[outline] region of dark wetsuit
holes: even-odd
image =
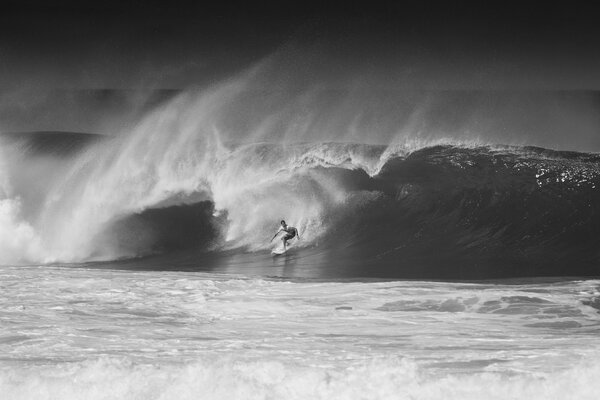
[[[296,228],[288,226],[286,229],[281,228],[286,234],[283,239],[283,240],[287,241],[295,237],[297,233],[297,232]]]

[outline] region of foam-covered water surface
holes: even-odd
[[[148,399],[189,398],[409,398],[413,399],[456,398],[513,398],[526,395],[531,398],[595,398],[598,388],[600,315],[598,311],[600,281],[450,283],[417,281],[341,282],[299,281],[191,272],[132,271],[46,266],[42,267],[2,267],[0,273],[0,393],[7,399],[130,398]]]

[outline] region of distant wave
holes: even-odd
[[[96,134],[75,132],[49,131],[36,131],[32,132],[6,132],[0,134],[0,139],[7,143],[16,145],[19,150],[31,156],[40,155],[69,156],[75,155],[83,149],[92,144],[109,138],[108,136]]]

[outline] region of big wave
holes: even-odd
[[[297,245],[369,268],[407,277],[450,277],[459,275],[480,278],[532,275],[596,275],[600,255],[596,243],[599,231],[598,195],[600,155],[557,151],[531,147],[488,146],[441,144],[421,148],[402,145],[396,147],[347,143],[245,144],[222,143],[215,133],[177,143],[163,135],[124,140],[96,141],[52,174],[41,168],[25,173],[26,167],[51,160],[51,152],[59,151],[64,164],[64,153],[54,145],[32,157],[20,141],[20,152],[13,147],[9,168],[19,166],[18,172],[4,177],[2,207],[3,263],[34,262],[72,262],[126,258],[181,251],[254,253],[268,250],[273,229],[282,217],[299,228],[302,238]],[[51,181],[35,193],[27,192],[27,180],[40,179],[41,174]],[[17,163],[14,154],[21,154],[22,160]],[[17,191],[11,178],[18,178]]]
[[[416,107],[395,134],[390,133],[397,122],[394,118],[376,124],[373,119],[381,114],[356,114],[362,107],[360,90],[337,104],[321,92],[274,73],[267,63],[221,84],[198,91],[186,91],[146,113],[136,124],[111,137],[57,132],[0,135],[0,264],[87,262],[135,258],[177,252],[255,254],[270,250],[270,239],[281,218],[300,229],[302,239],[295,245],[321,260],[338,260],[357,271],[399,277],[478,277],[538,275],[597,275],[599,257],[596,243],[599,231],[598,193],[600,156],[596,154],[554,151],[536,147],[497,145],[472,135],[439,133],[443,121],[435,120],[433,127],[420,123],[423,111]],[[359,131],[380,143],[360,143]],[[256,92],[261,87],[277,87],[272,93]]]

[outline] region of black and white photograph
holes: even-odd
[[[579,2],[480,1],[408,1],[286,2],[9,0],[0,2],[0,399],[5,400],[393,400],[596,400],[600,398],[600,12]]]

